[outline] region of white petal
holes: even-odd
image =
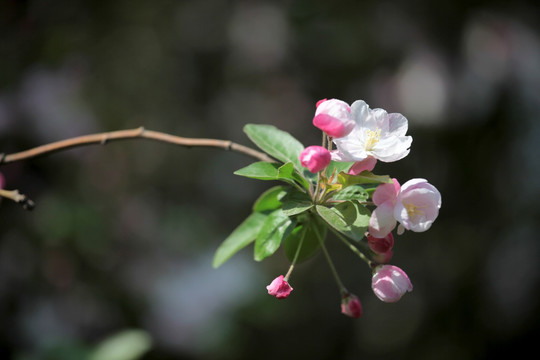
[[[395,138],[387,139],[383,139],[376,144],[372,150],[372,153],[375,158],[384,162],[393,162],[401,159],[407,156],[410,151],[410,147],[412,142],[412,136],[406,136],[404,137]]]
[[[353,118],[358,126],[358,125],[362,126],[363,124],[369,116],[370,112],[370,109],[368,105],[365,101],[361,100],[356,100],[351,106],[351,113]]]
[[[396,224],[396,220],[393,215],[393,205],[391,201],[387,201],[376,208],[372,213],[369,223],[369,231],[372,236],[379,238],[383,238],[391,232],[395,228]]]
[[[383,133],[385,133],[389,131],[389,119],[388,114],[384,109],[380,109],[379,108],[371,110],[371,115],[369,118],[369,123],[370,127],[373,127],[377,129],[381,129]]]
[[[389,115],[389,131],[395,135],[396,136],[405,136],[406,133],[408,129],[408,121],[402,114],[398,113],[392,113],[390,114]]]

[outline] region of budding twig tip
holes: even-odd
[[[16,190],[8,190],[0,189],[0,197],[2,197],[13,201],[17,203],[22,205],[23,209],[27,210],[31,210],[35,207],[35,203],[25,195],[18,192],[20,191]]]

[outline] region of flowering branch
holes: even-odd
[[[293,289],[288,280],[297,263],[307,260],[320,250],[326,259],[341,293],[341,312],[356,319],[362,315],[362,306],[357,296],[348,292],[341,280],[324,242],[329,229],[346,246],[368,265],[372,273],[372,289],[376,296],[384,302],[396,302],[407,292],[412,291],[412,284],[404,271],[388,263],[392,257],[394,241],[392,232],[398,224],[398,235],[406,230],[421,232],[428,230],[438,216],[441,205],[441,196],[438,190],[423,178],[414,178],[401,185],[396,179],[372,173],[377,161],[392,162],[402,159],[409,153],[413,137],[407,135],[408,121],[402,114],[389,114],[381,109],[372,109],[361,99],[351,105],[336,99],[318,101],[313,124],[323,132],[322,146],[304,146],[290,134],[271,125],[247,124],[243,131],[263,152],[226,140],[181,137],[140,128],[86,135],[55,142],[24,151],[7,155],[0,153],[0,165],[27,159],[76,147],[129,139],[148,139],[188,147],[214,147],[241,153],[260,160],[234,172],[237,175],[265,181],[279,181],[286,183],[272,187],[259,196],[252,208],[253,212],[224,240],[214,255],[213,266],[217,268],[250,243],[254,243],[254,259],[260,261],[272,255],[282,246],[291,263],[288,274],[278,276],[266,287],[270,295],[280,299],[287,298]],[[3,190],[4,180],[0,173],[0,198],[4,197],[21,204],[26,209],[32,209],[34,203],[16,190]]]
[[[25,160],[31,158],[72,148],[98,144],[104,145],[108,142],[120,140],[133,139],[148,139],[188,147],[200,146],[203,147],[215,147],[237,152],[247,155],[262,161],[274,162],[275,160],[264,153],[242,145],[226,140],[198,138],[189,138],[181,137],[157,131],[147,130],[143,127],[138,127],[140,128],[100,133],[81,136],[54,142],[16,153],[10,154],[6,154],[0,153],[0,165]]]

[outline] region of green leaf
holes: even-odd
[[[244,131],[253,142],[260,148],[271,156],[283,162],[283,163],[292,162],[298,170],[302,170],[299,158],[300,153],[303,151],[304,147],[300,142],[287,132],[280,130],[273,126],[269,125],[248,124],[244,126]]]
[[[244,131],[253,142],[261,149],[273,157],[283,162],[283,163],[292,162],[294,166],[304,177],[313,181],[316,179],[316,175],[311,173],[306,169],[302,167],[299,159],[299,155],[303,151],[304,147],[300,142],[287,132],[280,130],[273,126],[269,125],[252,124],[248,124],[244,126]]]
[[[101,360],[105,359],[110,360],[134,360],[139,359],[150,349],[152,341],[147,332],[140,330],[126,330],[108,338],[99,344],[88,359],[93,360]]]
[[[369,224],[369,220],[371,215],[370,211],[364,206],[354,201],[346,201],[348,202],[341,203],[332,208],[330,208],[320,205],[316,206],[317,213],[331,226],[338,231],[354,240],[359,241],[363,238]]]
[[[335,169],[336,174],[340,173],[341,171],[347,173],[354,163],[355,162],[340,162],[332,160],[326,170],[326,177],[330,177],[333,173]]]
[[[268,217],[266,213],[254,212],[240,224],[223,242],[216,251],[213,261],[213,267],[216,268],[220,266],[236,253],[255,240],[265,221]]]
[[[308,194],[298,191],[292,188],[282,200],[283,204],[283,210],[285,214],[289,216],[293,216],[304,212],[308,210],[314,206],[312,200]]]
[[[288,192],[290,187],[280,185],[271,188],[262,193],[256,201],[253,206],[253,212],[261,212],[274,210],[282,206],[282,200]]]
[[[283,239],[289,235],[294,228],[296,222],[292,220],[286,215],[285,215],[281,209],[277,209],[270,214],[266,219],[259,232],[255,241],[254,258],[256,261],[260,261],[267,257],[272,255],[279,247]]]
[[[367,191],[360,185],[356,184],[347,187],[335,193],[332,197],[333,200],[352,200],[365,201],[368,199],[369,195]]]
[[[249,165],[234,172],[235,175],[243,176],[256,179],[263,180],[276,180],[278,175],[278,169],[283,165],[276,163],[271,163],[262,161],[260,162],[256,162]]]
[[[293,260],[301,240],[303,239],[301,248],[297,260],[297,264],[308,259],[316,253],[320,247],[320,243],[317,236],[317,230],[323,240],[326,238],[327,226],[313,218],[308,222],[296,227],[290,235],[285,239],[283,244],[286,257],[292,262]]]
[[[278,169],[278,179],[285,181],[295,181],[301,185],[307,190],[309,190],[310,186],[309,182],[301,175],[297,171],[294,166],[291,162],[285,164]]]
[[[313,207],[313,202],[309,195],[305,193],[299,191],[295,189],[291,189],[287,194],[282,200],[283,206],[283,210],[286,215],[291,216],[297,215],[306,211]]]
[[[300,214],[312,208],[313,207],[313,203],[309,202],[291,201],[287,201],[283,203],[283,210],[284,214],[288,216],[292,216]]]
[[[234,172],[234,174],[260,180],[278,180],[286,182],[293,185],[300,183],[304,188],[309,189],[309,184],[305,178],[304,178],[295,171],[294,166],[291,162],[285,164],[262,162],[256,162]]]
[[[353,175],[342,172],[338,174],[338,182],[342,184],[344,188],[356,184],[367,184],[392,183],[391,178],[387,175],[376,175],[368,171],[364,171],[357,175]]]

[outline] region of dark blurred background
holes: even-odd
[[[441,191],[444,202],[438,219],[427,233],[407,233],[397,238],[393,263],[406,270],[415,289],[396,304],[383,304],[371,293],[369,269],[332,237],[327,244],[347,287],[361,298],[365,315],[357,321],[339,314],[340,296],[321,254],[296,268],[290,280],[295,290],[287,300],[278,301],[266,294],[265,286],[289,267],[282,251],[258,264],[252,260],[252,247],[241,252],[216,271],[211,265],[212,254],[223,239],[249,214],[252,201],[271,184],[234,176],[231,172],[254,161],[243,155],[215,149],[183,148],[139,139],[77,149],[0,167],[10,189],[20,189],[38,204],[32,213],[4,199],[0,206],[0,357],[14,360],[61,359],[125,360],[134,359],[477,359],[512,358],[537,348],[540,313],[540,241],[539,237],[540,161],[540,8],[535,1],[283,1],[1,0],[0,5],[0,152],[11,153],[72,136],[141,126],[182,136],[229,139],[253,147],[241,129],[247,123],[269,123],[289,132],[306,145],[319,143],[321,134],[311,124],[317,99],[365,100],[371,106],[405,114],[413,140],[410,156],[396,163],[376,165],[375,173],[392,175],[402,182],[415,177],[425,177]]]

